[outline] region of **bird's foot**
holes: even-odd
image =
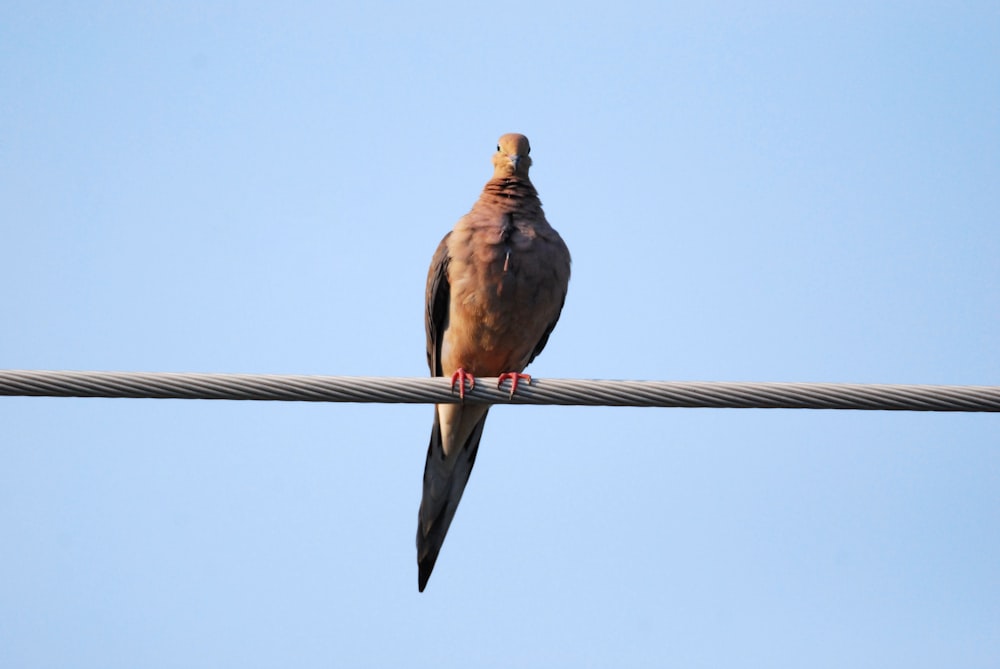
[[[511,383],[510,393],[509,397],[512,399],[518,385],[519,380],[522,380],[530,384],[531,380],[531,376],[527,374],[512,372],[506,372],[498,376],[498,388],[502,387],[504,381],[509,379]]]
[[[467,373],[464,369],[460,368],[451,376],[451,386],[453,393],[457,382],[460,399],[464,399],[466,382],[468,382],[469,391],[470,390],[474,389],[475,381],[474,375]]]

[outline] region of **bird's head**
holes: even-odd
[[[529,155],[530,149],[528,138],[523,135],[515,133],[508,133],[499,138],[496,151],[492,160],[495,169],[494,177],[505,177],[518,176],[527,177],[529,169],[532,163]]]

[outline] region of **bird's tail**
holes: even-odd
[[[475,460],[487,415],[485,411],[475,424],[463,445],[450,455],[446,455],[443,445],[439,414],[435,407],[435,417],[428,449],[423,480],[423,495],[419,511],[419,519],[417,535],[417,547],[419,574],[418,581],[419,591],[423,592],[433,569],[444,540],[471,473]]]

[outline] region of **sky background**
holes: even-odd
[[[520,131],[532,138],[533,181],[575,261],[562,321],[530,371],[538,377],[1000,385],[1000,7],[995,2],[733,3],[62,3],[14,0],[0,5],[0,368],[425,376],[423,317],[425,272],[438,241],[479,196],[499,134]],[[414,537],[432,409],[427,406],[0,397],[0,665],[7,667],[936,667],[1000,667],[1000,416],[842,411],[500,407],[491,412],[476,467],[426,592],[418,595]]]

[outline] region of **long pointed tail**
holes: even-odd
[[[433,569],[444,540],[473,468],[486,418],[486,413],[477,421],[461,448],[446,457],[438,412],[435,409],[435,417],[429,444],[423,480],[423,495],[418,515],[417,550],[419,574],[418,581],[419,591],[423,592]]]

